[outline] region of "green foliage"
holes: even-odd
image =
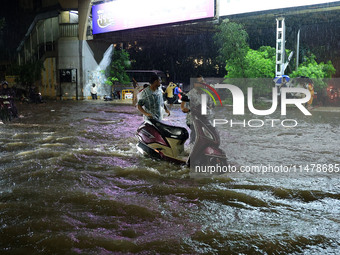
[[[326,64],[322,62],[318,65],[321,65],[324,73],[326,75],[323,77],[328,78],[332,78],[332,77],[336,72],[336,70],[331,61],[329,60]]]
[[[257,50],[250,49],[247,43],[248,35],[241,24],[238,24],[225,19],[218,27],[218,31],[214,37],[216,44],[219,48],[219,58],[226,63],[226,69],[227,73],[225,82],[234,84],[238,86],[245,92],[248,87],[253,87],[254,97],[270,94],[273,84],[272,79],[275,77],[276,49],[269,46],[262,46]],[[305,76],[313,79],[314,83],[314,89],[319,92],[327,85],[322,79],[329,78],[335,73],[335,68],[329,60],[326,64],[322,62],[318,64],[315,60],[316,56],[309,51],[304,54],[303,62],[299,67],[297,71],[293,71],[289,76],[292,77]],[[286,50],[286,56],[289,56],[290,50]],[[259,79],[261,78],[268,78],[266,79]]]
[[[122,84],[128,84],[130,83],[130,79],[125,70],[130,67],[129,53],[127,52],[123,49],[119,50],[115,49],[113,54],[112,56],[111,63],[107,70],[105,70],[106,75],[107,79],[105,83],[111,85],[115,84],[116,82]]]
[[[215,43],[219,49],[218,51],[219,55],[218,59],[223,62],[227,63],[228,68],[227,69],[228,71],[232,71],[238,75],[242,76],[244,68],[237,69],[233,69],[237,66],[243,67],[244,59],[246,57],[249,47],[247,42],[248,38],[248,34],[243,27],[243,25],[234,22],[230,22],[227,18],[217,27],[217,31],[214,36]]]
[[[270,93],[272,85],[272,81],[268,79],[250,79],[253,78],[275,78],[275,48],[268,46],[263,46],[256,50],[250,49],[247,42],[248,38],[248,35],[242,25],[226,20],[219,25],[218,30],[214,37],[216,44],[219,48],[219,55],[220,59],[225,61],[226,65],[225,67],[227,72],[226,78],[227,78],[226,82],[234,84],[241,88],[245,93],[248,87],[253,87],[255,97]]]
[[[252,87],[254,88],[253,92],[255,97],[266,95],[271,93],[272,84],[272,80],[275,76],[275,48],[268,46],[262,46],[257,50],[249,49],[244,59],[242,66],[237,63],[229,64],[226,65],[226,69],[228,73],[226,77],[227,78],[226,82],[233,82],[233,84],[238,85],[245,93],[248,87]]]
[[[335,74],[336,70],[330,60],[326,63],[322,62],[318,64],[315,59],[316,58],[314,54],[310,54],[310,55],[307,59],[306,56],[303,63],[299,65],[298,70],[292,72],[289,76],[293,78],[295,77],[304,76],[308,77],[313,79],[314,85],[314,90],[318,92],[321,92],[326,86],[327,88],[327,83],[322,79],[327,78],[331,78],[333,74]]]
[[[226,67],[228,73],[226,77],[233,78],[275,78],[275,48],[268,46],[263,46],[258,50],[249,49],[244,59],[244,62],[242,66],[235,64],[227,64]],[[241,70],[242,67],[245,70]]]

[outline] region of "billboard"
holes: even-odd
[[[214,17],[214,0],[163,0],[116,0],[111,2],[95,5],[92,8],[92,12],[93,34],[97,34],[102,33],[129,29],[134,28],[150,26],[199,19]]]
[[[340,1],[318,0],[284,0],[286,1],[278,0],[274,0],[270,1],[266,0],[258,0],[254,1],[248,0],[220,0],[219,16],[225,16],[229,15],[247,13],[261,11],[277,9],[306,6],[320,4],[338,2]]]

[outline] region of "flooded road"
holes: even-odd
[[[252,166],[262,164],[308,166],[323,164],[332,165],[333,171],[327,165],[327,171],[307,170],[273,175],[247,172],[220,175],[213,178],[192,179],[188,168],[146,158],[138,154],[135,148],[137,140],[133,134],[142,121],[141,115],[130,105],[118,105],[101,101],[63,102],[18,106],[22,118],[0,125],[0,254],[340,254],[340,174],[334,167],[340,160],[340,116],[339,112],[314,112],[312,117],[304,116],[294,110],[288,118],[298,119],[299,125],[293,128],[267,126],[259,128],[220,126],[222,145],[232,163],[239,166]],[[176,106],[169,118],[173,124],[185,126],[185,117]],[[233,117],[223,110],[218,117],[229,119]],[[259,119],[249,115],[246,119]],[[279,115],[272,118],[281,119]]]

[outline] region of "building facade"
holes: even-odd
[[[113,48],[108,42],[96,42],[92,40],[92,21],[89,14],[91,6],[90,1],[79,1],[80,4],[75,8],[67,10],[61,6],[55,10],[42,13],[36,16],[29,28],[25,36],[17,49],[17,57],[19,65],[41,61],[43,64],[43,69],[41,75],[41,81],[34,85],[38,87],[43,97],[55,99],[86,99],[90,97],[90,86],[95,82],[98,87],[98,94],[103,96],[111,94],[111,87],[105,84],[105,79],[103,72],[109,63]],[[107,59],[103,64],[103,58]]]

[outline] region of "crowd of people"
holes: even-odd
[[[172,82],[170,82],[168,86],[166,88],[162,88],[161,84],[159,88],[161,90],[163,98],[163,102],[168,104],[170,109],[172,108],[173,104],[180,103],[181,103],[182,94],[183,92],[179,84],[176,84]],[[143,86],[139,85],[135,79],[132,79],[134,91],[133,92],[133,98],[132,103],[135,107],[137,105],[138,97],[137,95],[151,84],[146,82]],[[158,77],[156,74],[154,77],[154,80],[156,76]]]

